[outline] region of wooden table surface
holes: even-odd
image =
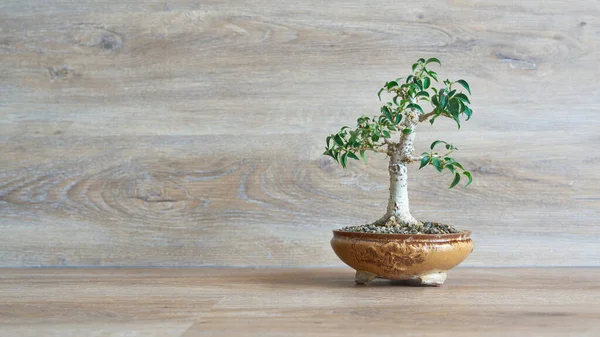
[[[357,336],[362,335],[401,336],[600,336],[600,268],[459,268],[450,272],[448,281],[441,287],[410,287],[396,285],[380,279],[367,286],[354,286],[352,272],[349,268],[321,269],[232,269],[199,268],[195,269],[0,269],[0,336],[274,336]]]

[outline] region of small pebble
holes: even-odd
[[[447,225],[434,222],[425,222],[414,225],[399,224],[395,219],[393,219],[382,225],[369,224],[358,226],[349,226],[342,229],[343,231],[352,232],[374,233],[389,234],[444,234],[459,233],[463,231],[451,225]]]

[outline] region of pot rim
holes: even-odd
[[[408,234],[386,233],[374,233],[352,232],[337,230],[333,230],[334,238],[339,237],[358,238],[389,241],[390,240],[395,240],[432,241],[447,241],[468,239],[473,231],[465,230],[459,233],[443,234]]]

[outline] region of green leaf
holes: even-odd
[[[428,89],[430,85],[430,79],[427,77],[425,77],[423,81],[423,87],[424,89]]]
[[[458,184],[460,180],[460,175],[459,173],[455,173],[455,175],[454,179],[449,188],[451,189],[452,188]]]
[[[450,173],[455,173],[455,170],[453,165],[451,164],[447,165],[444,167],[446,168],[450,171],[452,172]]]
[[[390,110],[387,106],[383,106],[381,109],[381,111],[388,120],[393,123],[393,118]]]
[[[363,159],[366,163],[367,161],[367,159],[365,154],[365,150],[360,150],[360,155]]]
[[[457,162],[452,159],[453,163],[453,165],[464,171],[465,171],[463,167],[460,163]]]
[[[469,84],[464,80],[462,79],[455,82],[458,83],[466,89],[469,93],[470,95],[471,93],[469,86]]]
[[[376,135],[373,135],[372,134],[371,139],[373,142],[377,142],[379,140],[380,136],[375,134]]]
[[[445,109],[447,105],[448,101],[448,97],[442,93],[440,91],[439,98],[439,106],[443,109]]]
[[[354,145],[359,142],[357,142],[357,132],[355,131],[351,131],[350,133],[350,137],[347,144],[352,145]]]
[[[460,128],[460,121],[459,116],[460,104],[458,100],[454,99],[452,99],[449,104],[448,109],[453,118],[457,124],[458,128],[459,130]]]
[[[398,113],[397,113],[394,123],[395,125],[399,124],[402,118],[402,114]]]
[[[458,100],[455,96],[453,99],[457,100],[458,104],[459,104],[459,108],[458,110],[459,114],[464,112],[465,104],[464,102],[459,99]]]
[[[414,72],[419,65],[420,64],[416,63],[412,65],[412,71]]]
[[[419,58],[417,62],[420,63],[425,63],[425,59],[423,58]]]
[[[441,62],[436,58],[430,58],[425,62],[425,64],[434,63],[438,63],[441,67]]]
[[[389,90],[399,85],[398,84],[396,81],[391,81],[386,83],[386,89]]]
[[[381,102],[381,96],[380,96],[384,89],[385,88],[381,88],[379,92],[378,93],[378,97]]]
[[[449,92],[448,95],[450,97],[452,97],[456,92],[456,90],[453,90]]]
[[[413,75],[409,75],[406,79],[406,83],[409,83],[414,77]]]
[[[443,167],[442,163],[440,159],[436,157],[435,157],[433,158],[432,159],[432,163],[435,168],[440,172],[442,172],[443,168]]]
[[[412,131],[412,129],[408,128],[406,128],[402,130],[402,133],[406,135],[411,133]]]
[[[344,147],[344,143],[343,140],[339,134],[337,134],[334,136],[334,140],[337,145],[341,147]]]
[[[428,75],[433,78],[436,82],[438,82],[437,73],[434,71],[427,71]]]
[[[328,136],[326,139],[326,145],[328,149],[330,146],[330,142],[332,138],[332,136]]]
[[[460,109],[460,105],[459,100],[455,98],[451,98],[448,105],[448,110],[454,117],[454,115],[458,116]]]
[[[441,140],[437,140],[431,143],[433,144],[430,145],[430,149],[433,150],[436,145],[440,143],[449,144],[446,142]]]
[[[341,159],[340,161],[343,168],[346,168],[347,164],[347,160],[348,152],[347,152],[343,154],[342,153]]]
[[[355,153],[350,152],[346,153],[349,155],[347,156],[353,159],[358,160],[360,159],[354,154]]]
[[[391,136],[389,132],[385,130],[382,130],[382,132],[385,138],[391,138]]]
[[[423,168],[425,166],[429,163],[430,159],[431,158],[427,155],[424,155],[422,159],[421,158],[421,163],[419,169]]]
[[[456,98],[457,98],[463,102],[466,103],[470,104],[470,101],[466,95],[462,93],[459,93],[454,96]]]
[[[417,104],[413,103],[411,103],[407,105],[407,108],[411,108],[417,110],[422,114],[424,114],[424,112],[422,108]]]
[[[452,116],[454,120],[457,124],[458,129],[460,129],[461,125],[460,127],[460,120],[458,116],[458,114],[456,114],[452,113]]]
[[[399,104],[398,104],[397,100],[400,96],[398,95],[393,98],[393,103],[397,105],[401,105]]]
[[[435,107],[438,107],[440,104],[439,97],[438,95],[434,95],[433,97],[432,95],[431,101]]]
[[[465,186],[465,187],[469,186],[472,182],[473,180],[470,172],[466,171],[464,171],[463,174],[468,178],[468,182]]]
[[[421,96],[425,97],[429,97],[429,93],[426,91],[422,91],[418,92],[415,96],[415,97],[419,97]]]
[[[338,160],[339,154],[339,152],[332,150],[331,153],[331,155],[336,162],[339,163],[339,158]]]
[[[466,119],[467,121],[471,118],[472,114],[472,109],[466,106],[464,108],[464,113],[467,117]]]
[[[418,92],[419,91],[423,90],[423,88],[421,82],[422,81],[419,81],[415,78],[414,84],[412,85],[413,89],[416,85],[416,88],[414,91],[417,91],[416,89],[418,89]]]

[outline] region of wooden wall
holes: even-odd
[[[322,155],[325,136],[359,116],[378,113],[377,89],[387,80],[404,75],[416,58],[437,56],[445,65],[439,72],[445,77],[468,79],[473,90],[474,117],[458,132],[451,122],[422,127],[417,136],[418,151],[437,138],[451,141],[461,149],[456,156],[474,172],[475,183],[469,188],[446,189],[452,177],[428,169],[411,171],[410,186],[412,211],[420,219],[450,223],[473,230],[477,248],[465,266],[600,266],[600,89],[600,6],[597,0],[547,1],[306,1],[25,1],[9,0],[0,2],[0,266],[341,266],[329,247],[330,229],[372,221],[383,213],[387,196],[386,158],[371,155],[368,165],[354,162],[344,171]]]

